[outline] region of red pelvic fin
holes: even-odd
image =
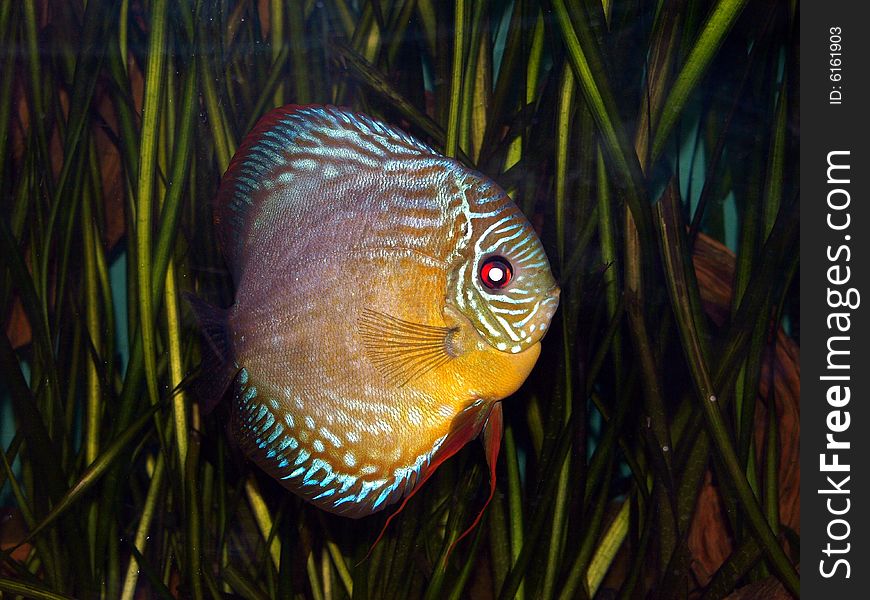
[[[494,495],[497,481],[496,467],[503,431],[503,412],[501,402],[495,402],[492,408],[483,429],[483,441],[487,463],[490,473],[490,490],[489,495],[485,503],[478,513],[474,521],[453,543],[448,551],[447,556],[451,554],[457,544],[477,527]]]
[[[404,499],[398,509],[389,516],[377,538],[362,561],[367,559],[376,545],[380,542],[392,520],[403,510],[409,501],[438,468],[442,464],[478,435],[481,429],[480,422],[480,408],[472,408],[461,413],[457,418],[452,430],[431,461],[429,466],[423,473],[422,479],[418,481],[414,488]],[[501,434],[501,408],[497,402],[499,416],[498,417],[499,426],[498,433],[499,441]],[[498,442],[496,442],[496,457],[498,452]],[[492,416],[486,421],[488,426]]]

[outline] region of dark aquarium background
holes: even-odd
[[[0,0],[0,419],[0,594],[5,598],[502,598],[787,598],[798,594],[799,513],[798,94],[798,2],[769,0]],[[396,125],[496,180],[511,194],[539,232],[562,290],[561,304],[534,372],[519,392],[504,401],[506,432],[497,468],[499,487],[478,528],[447,552],[482,507],[489,489],[481,444],[472,443],[438,470],[371,548],[392,509],[356,521],[328,515],[304,503],[244,460],[227,436],[222,411],[203,416],[189,386],[200,362],[200,339],[184,291],[228,305],[233,292],[211,229],[210,201],[239,141],[264,112],[287,102],[341,104]]]

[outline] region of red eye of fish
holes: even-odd
[[[480,277],[485,286],[490,289],[502,289],[506,287],[513,277],[513,271],[512,267],[508,261],[501,257],[496,256],[488,259],[484,262],[480,270]]]

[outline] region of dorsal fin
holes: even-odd
[[[352,156],[370,162],[405,156],[413,157],[438,155],[434,149],[406,133],[367,116],[334,106],[290,104],[273,110],[262,117],[242,141],[222,179],[214,204],[214,220],[221,246],[231,267],[235,264],[236,254],[247,232],[251,212],[262,201],[258,193],[284,185],[283,174],[295,155],[304,154],[306,161],[317,160],[317,155],[348,157],[348,164],[353,164]]]

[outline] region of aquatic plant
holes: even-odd
[[[0,373],[14,421],[0,456],[0,485],[13,508],[1,529],[0,593],[37,598],[223,597],[400,598],[591,598],[597,595],[720,598],[742,585],[779,585],[780,593],[798,594],[797,349],[797,281],[798,3],[761,0],[509,0],[300,0],[296,2],[177,0],[35,2],[0,2],[0,256]],[[240,138],[267,109],[290,101],[343,104],[398,125],[495,179],[511,193],[541,234],[562,289],[562,304],[533,377],[504,405],[506,427],[497,492],[480,527],[448,553],[487,496],[485,458],[474,443],[443,465],[367,554],[388,515],[352,521],[313,510],[244,461],[227,440],[219,412],[204,418],[189,391],[201,344],[182,290],[229,302],[229,283],[211,232],[209,202]]]

